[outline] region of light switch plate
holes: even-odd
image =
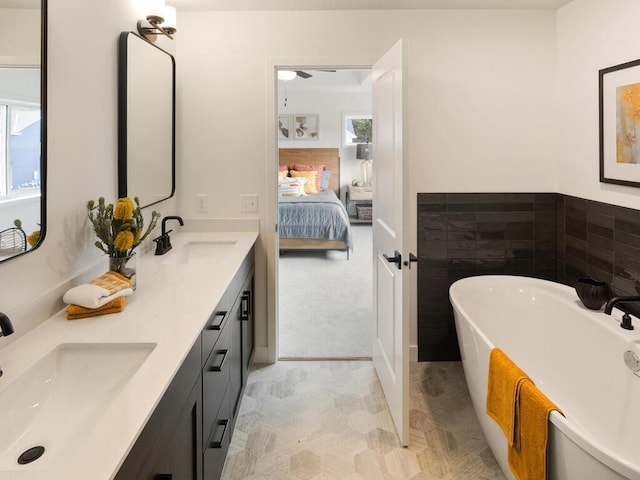
[[[245,195],[240,195],[241,203],[241,212],[245,213],[249,213],[258,212],[258,195],[252,194],[247,194]]]

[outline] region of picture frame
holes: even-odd
[[[292,120],[293,118],[292,126],[293,128],[291,136],[292,140],[319,140],[319,115],[315,114],[294,114]]]
[[[599,146],[600,168],[600,182],[636,187],[640,187],[640,60],[636,60],[599,70]]]
[[[291,139],[291,126],[292,116],[287,114],[278,114],[278,141],[285,141]]]

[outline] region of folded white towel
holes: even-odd
[[[109,290],[103,288],[92,284],[84,284],[72,288],[65,293],[62,300],[67,304],[72,304],[87,308],[98,308],[111,301],[119,297],[131,295],[133,292],[133,288],[127,288],[120,290],[115,293],[110,295]]]

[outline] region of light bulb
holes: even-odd
[[[147,17],[155,17],[164,18],[165,10],[165,0],[148,0],[147,9]]]
[[[176,30],[177,28],[176,8],[168,5],[164,9],[164,23],[162,24],[163,28]]]
[[[278,78],[279,80],[288,81],[293,80],[296,76],[297,75],[295,71],[285,70],[278,70]]]

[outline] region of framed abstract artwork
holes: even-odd
[[[319,140],[319,116],[316,114],[293,114],[293,125],[292,140]]]
[[[600,182],[637,187],[640,187],[640,60],[629,62],[604,69],[599,71],[599,98]]]
[[[279,141],[291,139],[291,115],[287,115],[280,114],[278,117],[278,139]]]

